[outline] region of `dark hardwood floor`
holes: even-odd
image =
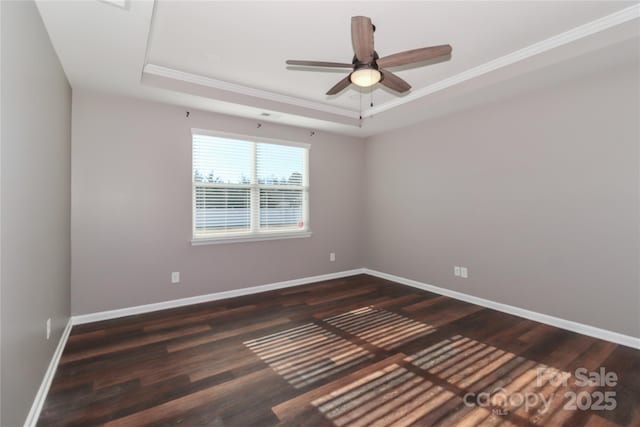
[[[640,351],[364,275],[326,282],[74,327],[39,420],[39,426],[129,426],[152,425],[211,426],[260,426],[283,425],[320,426],[433,426],[520,425],[569,426],[640,426]],[[583,385],[575,374],[577,368],[612,371],[618,376],[616,385]],[[572,405],[574,392],[576,410],[564,408]]]

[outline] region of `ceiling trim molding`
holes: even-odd
[[[636,4],[609,15],[579,26],[496,59],[470,69],[422,88],[416,90],[404,97],[389,101],[363,111],[363,118],[372,116],[421,98],[450,87],[529,58],[539,54],[589,36],[640,17],[640,4]]]
[[[149,63],[145,65],[143,72],[148,74],[203,86],[266,100],[333,114],[345,117],[351,119],[359,119],[360,115],[359,112],[308,100],[258,89],[203,76],[169,68]]]

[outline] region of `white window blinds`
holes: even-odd
[[[222,239],[232,237],[283,234],[304,232],[308,230],[308,147],[227,138],[193,133],[193,239]]]

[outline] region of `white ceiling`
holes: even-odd
[[[496,98],[482,90],[491,86],[491,94],[530,90],[539,79],[516,78],[598,51],[592,60],[576,60],[575,74],[602,66],[604,62],[620,62],[638,56],[640,6],[635,2],[303,2],[129,1],[124,9],[101,1],[76,2],[38,1],[39,9],[72,86],[124,94],[208,110],[362,136],[377,133],[414,122],[470,105],[467,95],[476,103]],[[323,94],[347,73],[343,70],[315,71],[287,68],[285,59],[307,59],[346,62],[351,61],[350,16],[369,15],[376,26],[375,45],[380,56],[414,48],[447,43],[454,47],[450,60],[421,67],[395,69],[397,74],[414,86],[410,94],[402,97],[378,86],[360,93],[352,87],[331,98]],[[553,82],[555,73],[546,72],[544,81]],[[501,89],[497,82],[513,81]],[[605,48],[616,45],[618,54]],[[267,119],[260,115],[265,111],[273,115]],[[358,128],[360,114],[366,117]]]

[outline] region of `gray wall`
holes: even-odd
[[[366,144],[367,208],[366,267],[531,310],[635,336],[640,336],[639,221],[639,97],[638,68],[637,63],[506,100],[371,138]],[[453,265],[468,266],[470,277],[466,280],[453,276]]]
[[[186,119],[184,108],[74,89],[73,101],[72,199],[72,313],[80,314],[121,308],[317,275],[362,267],[361,232],[363,226],[364,190],[364,144],[362,140],[319,132],[311,138],[308,130],[265,123],[261,129],[256,128],[257,121],[195,111]],[[199,246],[191,246],[191,128],[197,128],[291,140],[311,143],[310,162],[310,225],[313,235],[309,238]],[[182,284],[176,285],[170,283],[170,271],[180,271]],[[336,252],[336,262],[329,262],[329,252]]]
[[[48,37],[36,7],[32,1],[4,2],[0,3],[1,13],[1,120],[2,124],[0,153],[2,218],[1,223],[1,348],[2,426],[20,426],[25,419],[69,316],[70,283],[70,150],[71,90]],[[48,342],[45,337],[46,318],[52,318],[52,335]]]
[[[639,245],[638,98],[637,62],[624,67],[612,68],[530,93],[374,137],[367,141],[321,133],[311,138],[306,130],[266,123],[258,130],[255,121],[196,111],[187,119],[183,108],[82,90],[73,92],[72,313],[81,314],[151,303],[361,267],[366,267],[555,316],[640,337]],[[311,238],[191,247],[190,128],[198,128],[311,142]],[[469,267],[470,279],[453,277],[453,265]],[[182,272],[182,284],[170,285],[170,271]],[[329,263],[328,252],[336,251],[337,262]]]

